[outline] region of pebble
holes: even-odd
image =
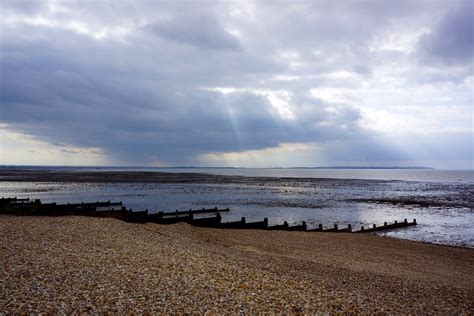
[[[451,247],[443,247],[370,236],[345,236],[341,234],[221,230],[192,227],[186,224],[167,225],[145,224],[131,224],[112,219],[77,217],[28,217],[0,216],[0,314],[44,313],[48,314],[91,313],[95,314],[176,313],[270,313],[311,314],[315,313],[460,314],[473,314],[474,264],[474,250]]]

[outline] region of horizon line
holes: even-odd
[[[0,168],[39,168],[43,167],[48,168],[94,168],[98,169],[103,168],[130,168],[145,169],[149,168],[156,169],[426,169],[437,170],[436,168],[425,166],[350,166],[301,166],[283,167],[279,166],[263,167],[246,167],[224,166],[142,166],[130,166],[124,165],[120,166],[108,165],[19,165],[1,164]]]

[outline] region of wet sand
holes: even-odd
[[[251,181],[260,181],[267,178],[235,176],[226,176],[201,173],[174,173],[158,172],[136,171],[68,171],[46,170],[10,169],[0,169],[0,181],[29,182],[47,182],[102,183],[229,183]]]
[[[222,230],[192,227],[186,224],[168,225],[124,223],[118,220],[80,217],[30,217],[0,216],[0,313],[55,312],[153,313],[162,312],[278,312],[301,313],[324,312],[442,314],[474,314],[474,249],[432,245],[368,235],[319,233]]]
[[[179,173],[163,172],[141,171],[68,171],[48,170],[6,169],[0,169],[0,181],[23,182],[62,182],[66,183],[70,182],[77,183],[210,183],[265,184],[270,180],[275,182],[291,184],[294,182],[314,182],[316,178],[267,177],[251,176],[253,177],[243,176],[218,175],[205,173],[189,173],[185,172]],[[374,182],[388,182],[388,180],[343,179],[318,178],[317,181],[354,182],[366,183],[367,181]]]

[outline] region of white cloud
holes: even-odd
[[[350,104],[357,100],[352,89],[342,88],[314,88],[310,90],[311,95],[315,98],[323,101],[329,103],[346,104]]]

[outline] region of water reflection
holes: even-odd
[[[323,181],[274,181],[270,178],[266,182],[247,184],[216,184],[124,183],[103,184],[99,183],[34,183],[0,182],[0,196],[10,196],[38,198],[45,202],[56,202],[60,203],[105,200],[123,201],[126,206],[138,210],[148,209],[152,212],[205,207],[229,207],[233,211],[222,215],[224,221],[235,221],[245,216],[248,221],[259,221],[268,216],[270,225],[279,224],[286,220],[291,226],[306,221],[310,229],[321,223],[326,227],[332,227],[334,223],[344,228],[349,222],[356,230],[362,225],[367,227],[397,220],[417,218],[419,226],[380,234],[392,237],[426,241],[436,243],[474,246],[474,230],[469,225],[474,222],[473,209],[467,206],[473,194],[473,184],[434,183],[430,182],[377,181],[362,180],[356,181],[339,180]],[[395,199],[401,203],[375,203],[370,199]],[[410,205],[405,202],[412,198],[421,199],[424,205]]]

